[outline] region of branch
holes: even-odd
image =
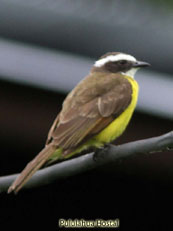
[[[114,146],[116,145],[109,145],[104,149],[98,149],[95,153],[91,153],[78,157],[61,162],[49,167],[37,171],[35,175],[27,182],[24,188],[28,189],[31,188],[38,187],[49,184],[57,180],[81,173],[109,163],[115,162],[117,159],[124,158],[135,155],[143,153],[152,153],[160,151],[171,150],[173,147],[173,131],[168,133],[161,136],[142,140],[131,142],[125,144]],[[0,192],[5,192],[14,180],[19,174],[12,175],[0,177]]]

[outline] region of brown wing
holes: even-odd
[[[85,141],[96,134],[97,134],[112,122],[116,117],[122,113],[129,104],[131,100],[132,89],[130,83],[124,78],[120,75],[113,76],[111,75],[109,87],[104,86],[105,90],[101,89],[101,96],[99,90],[96,91],[92,98],[91,96],[89,100],[83,100],[82,104],[76,89],[73,90],[67,98],[64,103],[63,108],[53,125],[49,133],[48,140],[53,140],[52,142],[58,146],[62,147],[65,150],[71,150],[75,148],[79,145],[85,140]],[[85,87],[84,91],[81,93],[82,99],[88,98],[82,93],[86,92],[87,95],[93,89],[88,89],[88,92]],[[68,108],[66,100],[68,102]]]
[[[52,125],[50,129],[47,137],[46,144],[47,146],[52,140],[52,134],[56,128],[57,125],[59,121],[59,115],[61,114],[58,114]]]
[[[42,165],[47,162],[56,149],[56,145],[64,149],[64,155],[75,148],[83,142],[101,131],[128,106],[131,100],[132,89],[130,83],[120,75],[114,74],[92,74],[79,84],[67,97],[63,104],[63,109],[57,117],[52,126],[48,135],[48,139],[47,143],[51,145],[47,145],[25,168],[20,175],[14,182],[9,189],[8,192],[14,191],[18,192],[21,188]]]

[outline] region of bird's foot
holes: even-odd
[[[104,146],[97,148],[96,149],[94,153],[93,159],[95,160],[93,161],[100,161],[104,159],[107,154],[107,152],[110,146],[109,144],[105,144]]]

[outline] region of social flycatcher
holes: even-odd
[[[9,193],[13,191],[17,193],[21,188],[31,177],[35,172],[45,164],[53,162],[59,159],[65,159],[77,154],[84,150],[93,147],[100,147],[114,140],[122,134],[129,122],[136,105],[138,96],[138,85],[134,78],[134,76],[138,68],[149,66],[149,63],[138,61],[132,56],[127,54],[116,52],[111,52],[104,55],[97,61],[95,63],[88,76],[81,81],[67,96],[63,103],[62,109],[56,118],[49,132],[46,144],[44,149],[30,162],[27,165],[8,190]]]

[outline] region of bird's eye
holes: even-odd
[[[120,59],[119,64],[123,65],[127,64],[127,61],[125,60],[121,60]]]

